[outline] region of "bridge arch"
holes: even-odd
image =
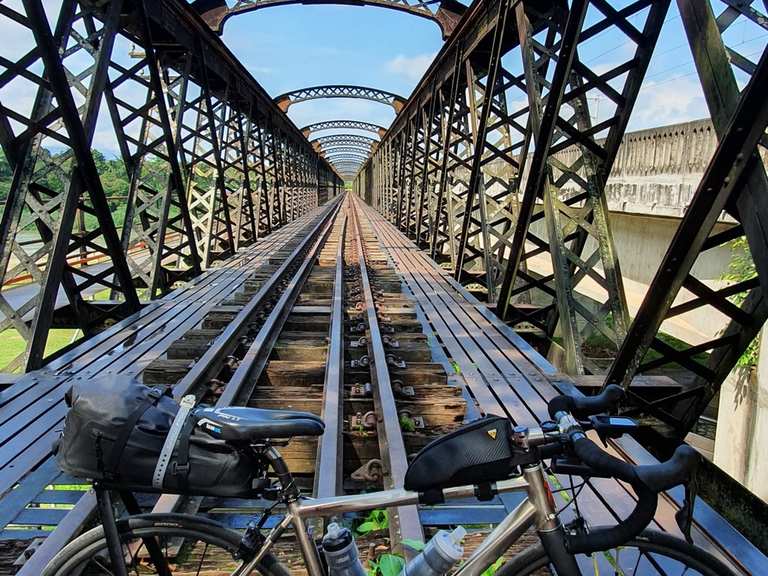
[[[364,162],[368,160],[367,156],[355,154],[345,153],[337,153],[337,154],[325,156],[325,159],[332,163],[335,162],[344,160],[357,161]]]
[[[277,96],[274,101],[282,111],[286,112],[291,105],[298,103],[316,99],[331,98],[345,98],[364,99],[391,106],[397,114],[405,105],[406,99],[396,94],[375,88],[355,85],[323,85],[303,88],[288,92]]]
[[[439,0],[435,2],[426,2],[422,0],[238,0],[232,7],[228,6],[225,0],[196,0],[191,4],[197,11],[209,27],[219,34],[223,34],[223,26],[230,17],[265,8],[288,5],[334,5],[373,6],[395,10],[433,21],[439,26],[443,39],[447,39],[454,30],[466,8],[456,0]]]
[[[353,129],[371,132],[376,134],[382,139],[387,129],[382,126],[368,122],[353,120],[329,120],[306,125],[301,130],[308,139],[314,133],[326,130],[335,129]]]
[[[334,154],[346,153],[357,154],[363,155],[370,158],[371,152],[369,148],[350,146],[331,146],[320,151],[321,155],[326,156]]]
[[[347,134],[334,134],[336,135],[323,136],[311,141],[316,150],[320,151],[332,146],[350,146],[370,149],[380,141],[363,135]]]

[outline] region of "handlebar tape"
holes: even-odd
[[[654,465],[634,466],[607,453],[586,437],[580,435],[572,441],[574,452],[582,462],[594,469],[631,484],[638,498],[637,504],[629,516],[613,527],[596,529],[588,534],[567,535],[567,547],[572,554],[587,553],[613,548],[624,544],[639,534],[653,520],[657,507],[658,493],[686,481],[700,461],[700,455],[693,449],[686,445],[679,446],[672,457],[666,462]]]
[[[569,412],[577,418],[585,418],[589,416],[602,413],[616,406],[619,401],[623,399],[625,393],[623,387],[613,384],[605,387],[601,393],[595,396],[587,397],[577,397],[566,395],[560,395],[550,400],[548,406],[550,417],[555,418],[557,413],[564,411]]]

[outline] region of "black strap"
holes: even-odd
[[[190,469],[189,464],[189,459],[190,439],[192,431],[198,420],[193,413],[189,415],[180,432],[175,451],[176,457],[171,469],[172,474],[177,477],[179,490],[187,491],[188,487],[188,478]]]
[[[106,459],[102,472],[107,479],[116,479],[124,450],[133,431],[137,423],[149,408],[156,405],[165,392],[163,389],[155,387],[149,390],[146,397],[141,400],[134,410],[126,420],[125,424],[121,428]]]

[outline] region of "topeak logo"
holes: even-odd
[[[497,429],[492,429],[487,431],[487,435],[492,439],[495,440],[497,436]]]

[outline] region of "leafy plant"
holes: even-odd
[[[491,565],[487,569],[481,573],[481,576],[493,576],[504,563],[504,558],[500,557]]]
[[[387,553],[379,556],[375,561],[369,560],[368,576],[398,576],[402,571],[405,565],[405,560],[402,556],[395,554]]]
[[[414,420],[409,416],[404,414],[400,416],[399,420],[401,428],[404,432],[414,432],[416,429],[416,425]]]
[[[735,240],[730,243],[731,255],[728,272],[722,276],[722,279],[735,283],[743,282],[751,279],[757,276],[756,266],[751,254],[747,241],[744,236]],[[751,342],[737,362],[737,366],[749,368],[756,365],[758,360],[759,348],[759,344],[760,340],[758,336]],[[746,298],[748,292],[740,292],[729,297],[730,301],[737,306],[741,306]]]
[[[401,540],[401,544],[406,547],[418,552],[422,551],[426,545],[423,541],[408,538]]]
[[[388,512],[383,509],[373,509],[368,515],[362,523],[356,528],[359,535],[385,530],[388,528],[389,524]]]

